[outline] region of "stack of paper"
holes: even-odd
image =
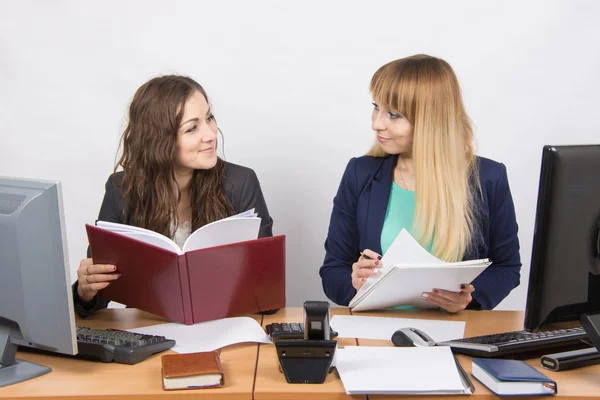
[[[336,367],[347,394],[352,395],[379,394],[398,394],[429,395],[452,394],[472,394],[471,388],[467,382],[468,377],[464,382],[457,367],[455,359],[449,347],[430,347],[426,348],[410,347],[369,347],[347,346],[343,349],[338,349],[336,353]]]
[[[428,303],[421,298],[422,292],[429,292],[434,288],[442,289],[456,292],[460,290],[460,284],[472,282],[491,263],[486,259],[452,263],[445,262],[432,255],[417,242],[404,228],[399,234],[381,260],[381,266],[379,275],[369,277],[365,283],[350,302],[349,306],[355,311],[380,309],[400,305],[413,305],[422,308],[436,308],[432,304]]]

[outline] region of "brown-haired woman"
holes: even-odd
[[[256,174],[251,169],[224,161],[216,155],[218,129],[205,91],[202,86],[190,78],[177,75],[170,75],[153,78],[138,89],[129,108],[129,121],[122,137],[122,155],[105,185],[106,191],[99,215],[98,220],[127,224],[149,229],[169,237],[181,246],[193,231],[211,222],[254,208],[262,220],[258,237],[272,236],[272,222]],[[79,279],[73,286],[73,295],[77,314],[82,317],[107,306],[108,302],[96,294],[119,277],[114,265],[93,264],[92,259],[88,258],[81,261],[77,274]],[[122,167],[124,171],[116,172],[118,166]]]

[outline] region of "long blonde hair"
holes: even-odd
[[[370,89],[377,104],[400,113],[411,123],[414,129],[412,155],[414,166],[416,186],[416,203],[414,224],[413,228],[420,243],[425,246],[431,245],[432,253],[444,261],[460,261],[477,237],[476,214],[476,194],[481,192],[474,149],[474,138],[470,120],[464,107],[457,78],[450,65],[444,60],[426,55],[415,55],[393,61],[379,68],[371,80]],[[376,141],[367,155],[382,157],[387,155]]]

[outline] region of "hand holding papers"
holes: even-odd
[[[402,230],[383,257],[379,274],[368,278],[365,283],[350,302],[349,306],[355,311],[380,309],[400,305],[413,305],[422,308],[432,308],[432,305],[421,299],[421,294],[435,288],[453,291],[457,291],[460,284],[472,282],[490,263],[488,259],[451,263],[444,262],[432,255],[417,242],[406,230]]]

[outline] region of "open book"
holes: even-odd
[[[423,308],[436,308],[421,298],[422,292],[430,292],[433,288],[437,288],[451,291],[459,291],[460,284],[469,283],[475,279],[491,262],[487,259],[450,263],[441,260],[432,255],[417,242],[404,228],[398,235],[388,250],[382,258],[380,271],[378,275],[369,277],[361,288],[350,302],[349,306],[355,311],[380,309],[400,305],[411,305]]]
[[[102,297],[185,324],[191,324],[238,315],[282,308],[285,304],[285,239],[283,235],[257,239],[261,220],[251,211],[211,223],[193,232],[181,248],[169,238],[151,231],[130,226],[99,221],[97,226],[86,225],[93,263],[115,265],[120,276],[99,292]]]
[[[242,213],[207,224],[198,229],[189,236],[182,248],[176,244],[173,240],[165,236],[150,230],[133,226],[97,220],[97,226],[115,233],[153,245],[161,248],[181,254],[191,250],[195,250],[250,240],[257,239],[260,227],[261,220],[254,211],[254,208]]]

